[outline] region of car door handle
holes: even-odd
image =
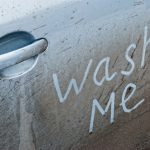
[[[47,49],[48,45],[48,41],[46,39],[42,38],[37,40],[36,40],[32,43],[26,46],[15,50],[4,54],[0,55],[0,70],[14,65],[24,61],[33,57],[43,52]]]

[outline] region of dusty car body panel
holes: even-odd
[[[48,41],[48,48],[44,53],[40,54],[36,66],[29,72],[17,78],[7,79],[1,78],[0,83],[0,149],[29,150],[69,149],[79,147],[83,144],[87,144],[86,139],[90,139],[94,143],[91,137],[96,136],[102,140],[106,133],[109,138],[109,133],[117,131],[116,129],[121,127],[148,112],[149,112],[149,57],[150,19],[149,15],[150,11],[149,7],[150,5],[149,1],[131,1],[115,0],[103,1],[95,0],[91,1],[87,0],[69,1],[65,0],[51,1],[46,0],[37,2],[33,0],[27,1],[28,6],[25,10],[24,4],[16,0],[12,2],[8,1],[5,2],[11,7],[2,6],[0,25],[0,36],[19,30],[28,32],[38,39],[44,36]],[[149,126],[144,122],[145,131],[141,133],[137,133],[140,138],[144,137],[148,138],[149,130]]]

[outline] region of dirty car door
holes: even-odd
[[[15,32],[19,38],[12,45],[20,44],[20,34],[26,37],[30,36],[29,41],[44,38],[48,40],[48,48],[43,52],[38,55],[38,59],[34,56],[24,66],[24,62],[19,62],[10,66],[3,67],[0,73],[1,77],[0,84],[0,149],[5,150],[30,150],[69,149],[81,144],[86,144],[87,139],[93,140],[95,134],[101,141],[109,132],[114,132],[119,128],[138,118],[143,130],[139,133],[139,126],[135,122],[133,133],[129,136],[138,135],[138,139],[148,138],[149,127],[146,122],[149,117],[146,113],[149,113],[149,104],[148,100],[149,96],[149,54],[150,32],[149,1],[132,0],[128,1],[120,0],[91,0],[58,0],[54,1],[50,0],[19,0],[6,0],[5,5],[1,5],[0,10],[0,37],[5,37]],[[13,46],[8,42],[8,54]],[[141,119],[144,115],[146,116],[143,120]],[[104,146],[102,141],[100,146]],[[1,0],[1,4],[5,3]],[[124,138],[119,136],[120,139]]]

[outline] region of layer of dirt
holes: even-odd
[[[146,111],[146,112],[129,122],[124,125],[116,130],[114,130],[108,134],[104,136],[101,137],[101,134],[98,134],[92,135],[92,137],[86,140],[86,142],[82,143],[81,143],[73,148],[71,149],[76,150],[76,149],[81,150],[150,150],[150,111]]]

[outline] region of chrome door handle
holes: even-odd
[[[26,60],[41,53],[47,49],[48,43],[46,39],[42,38],[37,40],[36,40],[32,43],[26,46],[15,50],[4,54],[0,55],[0,70],[11,66],[17,64]]]

